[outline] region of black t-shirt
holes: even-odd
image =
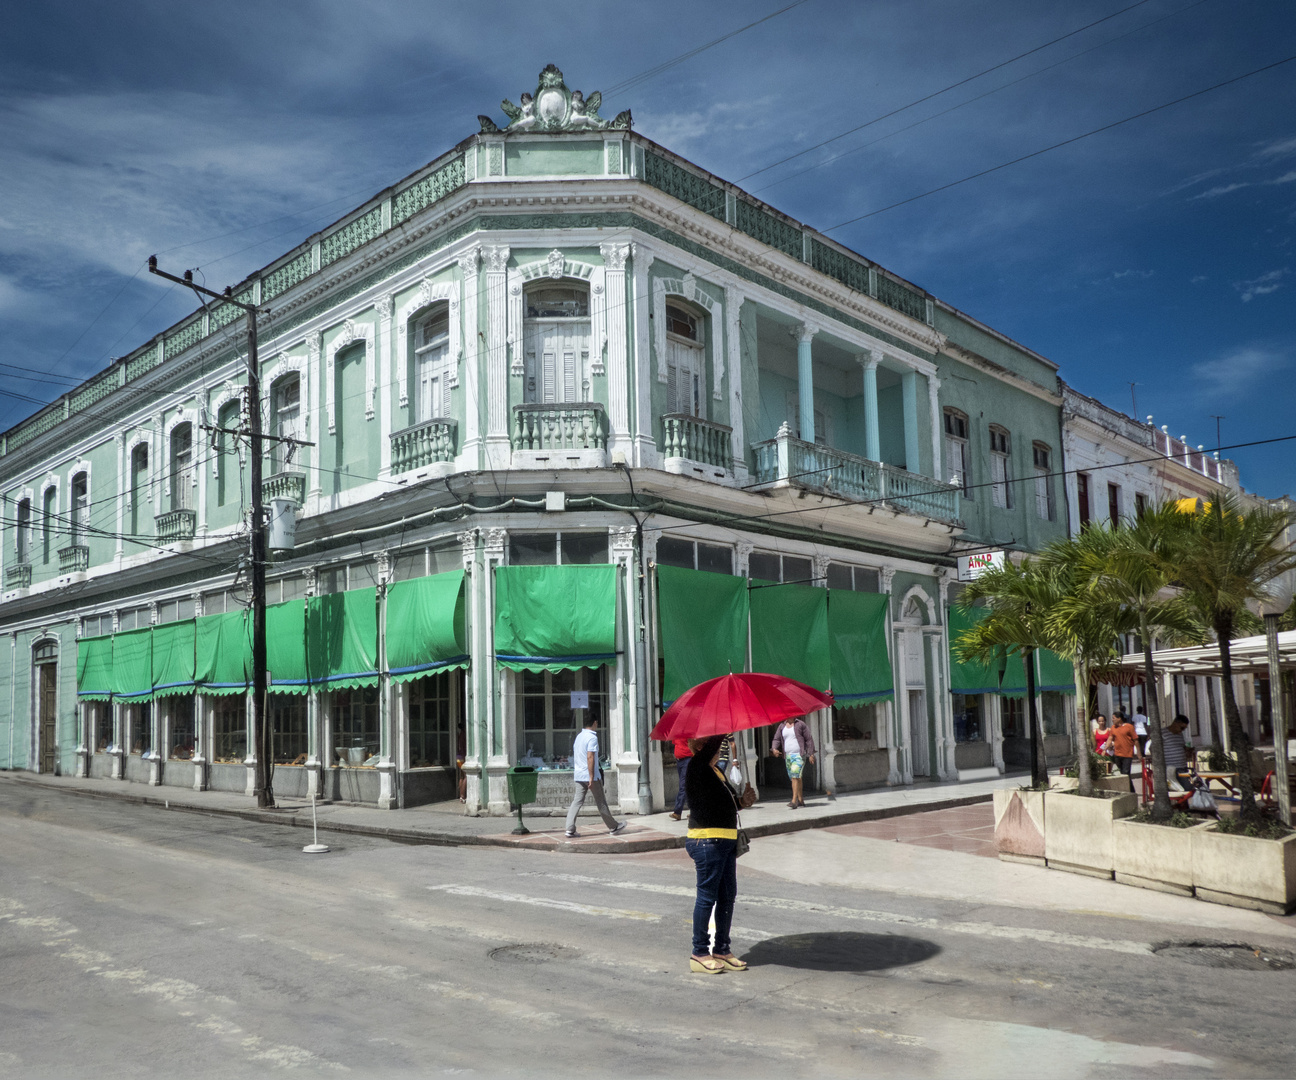
[[[695,755],[690,761],[685,778],[685,788],[690,810],[688,829],[737,829],[738,802],[730,787],[717,773],[710,763]]]

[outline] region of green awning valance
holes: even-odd
[[[268,607],[266,613],[267,667],[270,675],[273,692],[304,694],[310,690],[306,659],[306,620],[304,600],[293,600]]]
[[[1042,649],[1036,651],[1037,667],[1037,692],[1046,692],[1075,693],[1075,673],[1072,661],[1048,649]]]
[[[126,701],[141,701],[149,699],[153,692],[152,669],[152,628],[143,628],[114,635],[112,659],[112,692],[114,697]]]
[[[955,648],[962,634],[975,626],[989,614],[989,609],[981,608],[965,611],[951,606],[948,610],[948,638],[950,649],[950,689],[953,694],[975,695],[1000,692],[1001,677],[1004,673],[1004,661],[1001,650],[995,660],[987,663],[959,661]]]
[[[152,630],[152,680],[154,697],[193,693],[194,687],[195,657],[195,624],[193,619],[155,625]]]
[[[751,663],[753,671],[782,675],[826,692],[831,681],[828,626],[828,593],[826,589],[801,585],[780,585],[750,589],[751,629]]]
[[[232,695],[246,692],[251,684],[251,613],[246,611],[236,611],[228,613],[205,616],[196,621],[196,653],[195,680],[199,692],[216,696]]]
[[[659,565],[657,569],[657,593],[661,648],[665,670],[662,695],[665,702],[671,702],[693,686],[710,679],[747,670],[748,592],[746,579],[723,574]]]
[[[837,704],[845,707],[892,699],[894,691],[893,677],[887,641],[886,620],[889,596],[874,593],[834,590],[829,592],[827,616],[832,693]]]
[[[1025,670],[1022,651],[1017,649],[1007,650],[1003,664],[1003,674],[998,693],[1003,697],[1015,699],[1025,698],[1027,694],[1027,687]]]
[[[616,567],[611,564],[536,566],[506,566],[495,570],[495,654],[498,665],[511,670],[556,671],[599,666],[615,659]]]
[[[77,643],[77,689],[79,699],[90,701],[109,701],[112,695],[113,643],[111,634],[105,636],[79,639]]]
[[[370,587],[309,598],[306,610],[306,653],[308,674],[312,688],[318,690],[336,690],[378,685],[376,588]]]
[[[386,603],[386,653],[388,668],[393,682],[405,681],[448,668],[467,666],[469,659],[466,641],[464,607],[464,571],[454,571],[395,583],[388,589]]]

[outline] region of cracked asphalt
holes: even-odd
[[[324,833],[330,854],[303,855],[301,830],[50,793],[0,778],[0,1075],[18,1077],[240,1077],[278,1073],[396,1077],[459,1073],[486,1076],[1281,1076],[1293,1073],[1296,971],[1201,967],[1151,950],[1166,940],[1240,940],[1238,932],[1140,916],[1134,889],[1131,915],[958,895],[959,853],[930,853],[951,859],[950,895],[917,895],[895,885],[895,874],[871,888],[863,847],[821,830],[783,841],[836,881],[849,868],[856,884],[807,884],[769,856],[740,860],[734,941],[752,969],[708,978],[687,973],[694,872],[684,852],[607,856],[419,846]],[[1291,921],[1254,916],[1246,942],[1290,953],[1296,946]]]

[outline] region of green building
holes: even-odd
[[[463,758],[469,812],[506,812],[505,771],[520,761],[541,765],[540,802],[558,807],[570,797],[566,759],[584,707],[599,718],[610,798],[631,813],[663,807],[675,794],[671,750],[646,737],[664,704],[693,682],[752,664],[833,690],[838,707],[810,718],[820,749],[817,785],[842,790],[1003,770],[1003,719],[1021,696],[950,665],[947,615],[959,551],[1034,548],[1068,531],[1060,470],[1061,389],[1055,364],[633,131],[629,112],[608,121],[551,66],[502,128],[485,116],[472,136],[234,287],[234,296],[260,305],[261,411],[271,435],[263,489],[295,518],[295,543],[268,570],[274,790],[395,807],[455,797],[455,760]],[[246,334],[240,310],[219,302],[172,327],[0,437],[3,591],[0,601],[0,766],[250,794],[254,740],[247,729],[248,464],[242,424]],[[765,786],[779,785],[763,732],[747,736]]]

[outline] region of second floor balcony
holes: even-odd
[[[155,516],[155,530],[157,539],[170,542],[193,539],[196,529],[197,513],[190,509],[176,509]]]
[[[948,522],[958,522],[959,489],[924,476],[840,450],[805,442],[792,436],[786,423],[774,439],[755,444],[757,484],[783,483],[836,496],[846,500],[886,507],[902,512]]]
[[[262,485],[263,499],[267,502],[277,498],[291,499],[299,510],[304,505],[306,490],[306,475],[301,472],[279,472],[264,480]]]
[[[662,441],[659,448],[668,471],[720,477],[732,475],[733,469],[732,427],[684,413],[668,413],[661,417]]]
[[[526,404],[514,406],[511,440],[514,465],[520,467],[600,467],[607,465],[607,418],[603,406],[596,402],[566,402],[560,403]]]
[[[433,464],[454,462],[456,450],[457,420],[437,417],[391,433],[391,469],[396,473],[409,471]]]
[[[58,550],[60,574],[68,574],[86,571],[89,566],[89,547],[82,544],[73,544]]]
[[[32,577],[32,567],[30,562],[23,561],[5,567],[5,589],[11,589],[26,588],[30,586]]]

